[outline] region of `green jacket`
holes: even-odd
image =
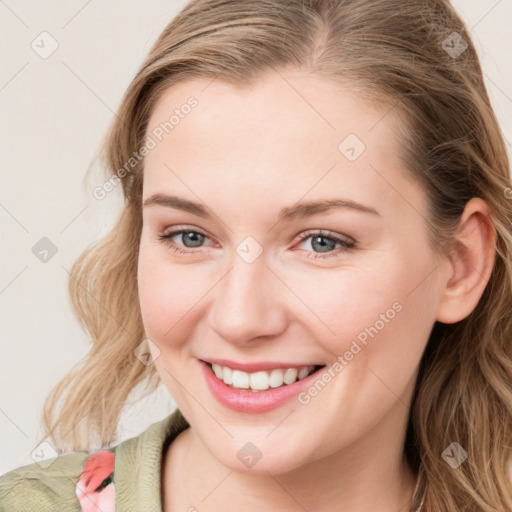
[[[113,472],[111,480],[115,488],[115,510],[119,512],[162,512],[161,497],[161,467],[163,450],[181,432],[190,426],[177,408],[173,413],[163,420],[152,425],[139,435],[124,441],[109,450],[114,453],[115,459]],[[84,464],[92,452],[73,452],[61,455],[45,463],[52,463],[45,469],[36,463],[10,471],[0,477],[0,512],[62,512],[82,510],[77,495],[77,484],[84,470]]]

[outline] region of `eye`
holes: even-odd
[[[201,247],[201,243],[208,237],[203,233],[193,230],[180,229],[164,234],[158,235],[158,238],[176,252],[181,253],[187,253],[196,252],[198,251],[185,250],[177,245],[177,244],[172,238],[180,236],[182,242],[186,247],[194,249],[195,248]]]
[[[299,237],[301,242],[311,239],[311,248],[316,251],[320,252],[309,252],[306,257],[314,259],[322,259],[332,257],[354,248],[356,244],[353,240],[345,239],[335,236],[329,232],[320,231],[302,233]],[[173,250],[178,253],[186,254],[196,252],[192,249],[201,249],[203,242],[209,238],[206,234],[195,230],[179,229],[166,233],[159,234],[158,238]],[[189,250],[181,248],[173,239],[176,237],[181,237],[181,243]],[[334,250],[336,245],[339,245],[338,249]]]
[[[306,240],[311,239],[311,243],[310,245],[313,250],[318,250],[323,254],[315,253],[308,253],[307,257],[314,259],[321,259],[338,256],[338,254],[346,252],[354,248],[356,244],[353,240],[345,239],[335,236],[329,232],[321,231],[317,231],[315,232],[309,232],[301,234],[299,238],[303,242]],[[337,243],[340,247],[338,249],[334,250]]]

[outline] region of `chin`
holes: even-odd
[[[284,474],[296,470],[309,462],[303,458],[299,446],[288,445],[286,451],[280,450],[271,443],[267,442],[264,447],[258,448],[262,443],[246,441],[248,442],[234,442],[232,446],[227,447],[221,451],[218,444],[212,449],[210,448],[212,454],[221,463],[228,468],[236,472],[257,475],[268,475],[268,473],[273,475]]]

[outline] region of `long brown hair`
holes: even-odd
[[[423,357],[411,408],[404,453],[410,466],[420,476],[414,506],[423,498],[423,511],[466,511],[491,512],[512,510],[512,491],[510,467],[512,456],[512,209],[509,166],[504,140],[489,100],[478,57],[466,27],[447,0],[194,0],[187,4],[160,35],[127,90],[105,138],[101,153],[108,177],[120,175],[125,205],[112,230],[101,240],[84,251],[72,268],[69,287],[74,313],[92,338],[91,352],[53,389],[42,410],[45,432],[59,449],[88,450],[95,434],[103,446],[115,441],[116,427],[130,391],[144,383],[149,394],[160,382],[154,366],[141,364],[133,352],[145,337],[139,306],[137,288],[137,256],[142,223],[141,204],[144,160],[132,157],[146,142],[148,119],[157,100],[166,89],[179,81],[207,76],[239,85],[251,84],[272,68],[293,67],[326,79],[343,81],[369,100],[387,104],[403,117],[400,154],[410,174],[425,189],[429,202],[428,226],[432,248],[440,254],[446,252],[465,206],[471,197],[480,197],[490,206],[491,218],[497,234],[496,258],[490,279],[475,310],[465,320],[452,324],[435,323]],[[455,470],[445,462],[441,453],[455,441],[467,451],[468,459]]]

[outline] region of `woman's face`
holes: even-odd
[[[244,471],[280,473],[357,446],[356,457],[366,450],[378,451],[404,434],[418,365],[435,320],[441,296],[444,264],[436,261],[427,241],[426,204],[422,190],[408,178],[397,154],[394,111],[362,101],[346,88],[297,72],[270,73],[251,88],[236,88],[218,79],[184,81],[168,89],[153,111],[147,133],[153,142],[145,159],[143,198],[143,221],[138,268],[140,303],[144,325],[158,372],[194,432],[212,455],[228,467]],[[325,367],[293,384],[292,380],[321,365]],[[216,363],[217,378],[207,363]]]

